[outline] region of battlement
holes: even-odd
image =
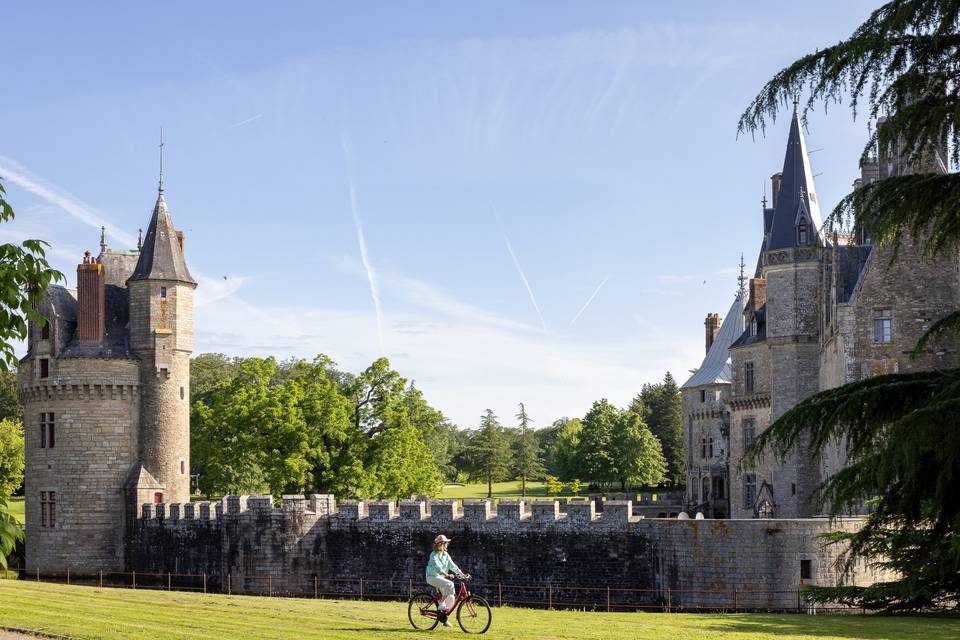
[[[215,502],[143,504],[141,516],[144,525],[210,523],[239,518],[282,519],[296,515],[327,519],[332,526],[374,525],[393,524],[400,526],[422,525],[426,527],[448,526],[456,523],[470,528],[528,526],[622,526],[642,520],[643,516],[634,516],[632,512],[633,503],[629,500],[607,500],[599,512],[593,500],[571,500],[564,503],[558,500],[501,500],[498,505],[490,499],[444,500],[403,500],[398,504],[392,500],[344,500],[338,506],[334,496],[327,494],[284,495],[278,507],[270,495],[229,495]]]

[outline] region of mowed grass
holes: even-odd
[[[24,497],[15,497],[9,498],[7,504],[9,513],[21,523],[21,524],[25,522],[25,514]]]
[[[425,636],[408,626],[405,603],[293,599],[97,588],[0,580],[0,625],[80,638],[214,638],[301,639],[322,638],[375,639]],[[764,615],[712,615],[551,611],[503,608],[493,610],[493,626],[485,637],[493,639],[527,638],[585,640],[627,638],[641,640],[762,640],[778,638],[799,639],[951,640],[960,636],[960,618],[920,617]],[[457,628],[434,630],[435,634],[461,634]]]
[[[487,483],[462,484],[445,484],[436,498],[459,499],[472,499],[486,498],[488,489]],[[497,499],[504,498],[513,499],[521,497],[521,481],[510,481],[493,483],[493,498]],[[545,482],[527,481],[527,498],[550,498],[555,497],[547,493]],[[564,484],[564,490],[558,497],[571,497],[568,486]],[[580,495],[585,495],[585,486]]]

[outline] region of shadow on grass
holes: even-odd
[[[819,637],[846,638],[861,640],[896,640],[913,638],[927,640],[954,640],[960,636],[960,616],[952,615],[816,615],[761,615],[739,614],[719,617],[701,627],[705,631],[745,634],[764,634],[780,638],[815,638]]]

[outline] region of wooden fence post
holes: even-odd
[[[408,578],[408,598],[412,597],[412,579]]]
[[[171,573],[169,572],[168,571],[167,580],[167,585],[168,591],[171,591],[172,589]]]
[[[548,609],[552,609],[552,585],[548,585]]]
[[[667,612],[670,613],[672,609],[672,593],[670,588],[668,586],[667,591]]]
[[[136,571],[132,572],[132,587],[135,591],[136,588]]]
[[[611,587],[607,586],[606,591],[606,608],[608,613],[609,613],[611,609],[610,588]]]
[[[70,585],[70,568],[68,567],[66,571],[66,581],[67,585]]]
[[[99,572],[99,588],[103,590],[103,572],[101,569]]]
[[[272,574],[268,574],[268,596],[272,596]]]
[[[36,580],[39,584],[40,580],[40,571],[39,567],[37,567],[36,572]]]
[[[738,592],[736,588],[734,590],[734,597],[733,602],[734,604],[733,609],[734,613],[736,613],[738,609]]]
[[[203,575],[203,593],[207,593],[207,575],[205,572]]]
[[[501,583],[498,582],[498,607],[502,607],[502,587]]]
[[[314,598],[317,599],[318,597],[318,576],[314,575],[314,581],[313,579],[314,585]]]
[[[363,579],[364,578],[360,577],[359,584],[359,600],[362,601],[363,599]]]
[[[232,595],[232,574],[228,574],[228,595]]]

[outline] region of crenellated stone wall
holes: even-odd
[[[569,501],[563,514],[558,501],[502,500],[496,507],[488,500],[446,501],[343,501],[338,508],[332,495],[284,496],[281,507],[275,507],[271,496],[229,496],[216,503],[143,505],[142,519],[128,541],[128,570],[140,572],[207,573],[210,587],[240,593],[267,593],[268,583],[293,594],[310,595],[320,580],[326,593],[398,593],[398,585],[423,586],[425,566],[433,537],[441,532],[454,539],[450,551],[461,568],[475,576],[475,590],[513,602],[529,601],[536,588],[549,589],[556,602],[598,602],[607,589],[631,589],[632,606],[662,606],[669,597],[671,607],[697,608],[738,606],[756,608],[795,608],[802,561],[810,561],[814,583],[836,584],[834,561],[838,550],[822,548],[816,537],[832,528],[827,520],[709,520],[644,518],[633,515],[632,501],[607,500],[601,514],[592,501]],[[877,577],[865,570],[857,576],[857,583],[869,583]],[[833,525],[847,529],[860,525],[857,519]],[[369,580],[360,588],[359,577]]]

